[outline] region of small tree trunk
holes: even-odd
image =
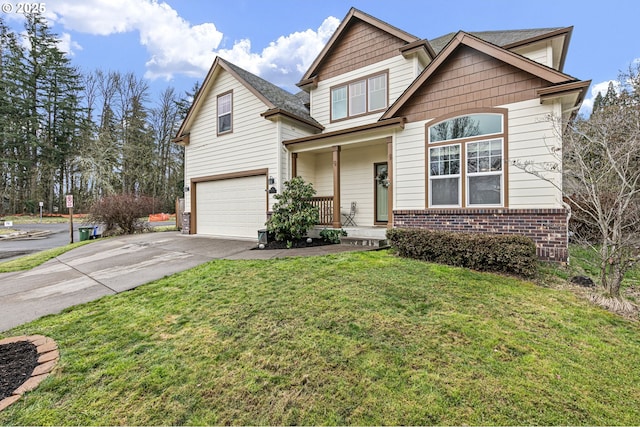
[[[610,262],[604,273],[607,277],[603,283],[605,286],[606,296],[610,298],[615,299],[622,300],[620,292],[621,285],[624,275],[624,269],[619,262],[612,261],[616,258],[612,257]]]

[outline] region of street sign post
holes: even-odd
[[[74,243],[73,226],[73,195],[66,195],[66,206],[69,210],[70,220],[70,243]]]

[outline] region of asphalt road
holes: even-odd
[[[58,247],[71,243],[71,235],[69,223],[60,223],[46,224],[34,223],[32,224],[15,224],[10,228],[22,231],[51,231],[51,233],[43,237],[39,237],[14,239],[0,239],[0,262],[11,260],[28,254]],[[74,224],[74,234],[73,241],[78,242],[80,238],[78,228],[87,225],[75,219]],[[175,221],[169,221],[160,223],[151,223],[152,226],[175,225]],[[1,222],[0,226],[3,226]]]

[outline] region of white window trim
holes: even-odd
[[[492,138],[480,140],[469,141],[463,144],[465,151],[465,178],[466,190],[465,194],[467,207],[475,208],[492,207],[504,207],[504,140],[503,136],[498,138]],[[476,172],[468,172],[467,153],[466,149],[469,144],[477,144],[484,142],[496,141],[500,140],[502,166],[500,171]],[[500,175],[500,200],[498,204],[472,204],[470,201],[470,194],[469,187],[470,189],[469,179],[473,177],[491,176],[495,176]]]
[[[431,148],[438,148],[458,145],[460,150],[465,148],[463,144],[457,143],[446,144],[429,147],[428,152],[428,164],[429,186],[429,199],[428,201],[429,207],[438,208],[457,208],[461,207],[462,193],[462,183],[463,179],[462,170],[462,162],[464,158],[461,151],[459,151],[460,155],[459,162],[460,171],[458,174],[442,175],[431,176]],[[448,179],[451,178],[458,178],[458,203],[453,205],[433,205],[432,199],[433,193],[432,184],[434,180],[443,179]]]
[[[427,165],[428,195],[427,206],[434,209],[461,208],[500,208],[505,207],[506,194],[505,183],[506,176],[504,156],[507,149],[506,144],[507,136],[505,115],[500,113],[495,113],[489,111],[475,113],[463,114],[428,124],[426,128],[428,161]],[[501,116],[502,132],[485,134],[456,139],[442,140],[431,143],[430,137],[431,135],[430,128],[435,125],[457,118],[473,115],[475,114],[495,114]],[[493,140],[500,140],[501,146],[502,167],[500,171],[482,172],[469,173],[467,162],[467,144],[476,143]],[[500,204],[470,204],[469,199],[470,194],[469,189],[469,177],[480,176],[488,176],[491,175],[500,175]],[[440,147],[451,146],[454,145],[460,145],[460,174],[456,175],[437,176],[431,177],[431,148]],[[433,193],[431,180],[458,177],[458,205],[433,205],[432,202]],[[462,185],[464,181],[464,192]]]

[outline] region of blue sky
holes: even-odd
[[[447,1],[415,0],[354,0],[350,2],[335,0],[312,1],[304,0],[235,0],[231,1],[209,0],[49,0],[42,2],[53,29],[60,37],[60,45],[69,55],[73,63],[85,70],[93,69],[131,71],[147,78],[154,94],[170,85],[184,92],[203,79],[216,54],[291,91],[295,91],[297,82],[352,6],[418,37],[430,39],[458,30],[475,31],[575,26],[564,72],[580,79],[593,81],[582,111],[588,110],[597,91],[603,89],[633,62],[640,60],[640,46],[637,29],[640,4],[635,0],[582,1],[540,0],[529,2],[517,0],[469,0]],[[21,18],[17,11],[20,6],[16,0],[0,0],[3,18],[14,28],[21,29]]]

